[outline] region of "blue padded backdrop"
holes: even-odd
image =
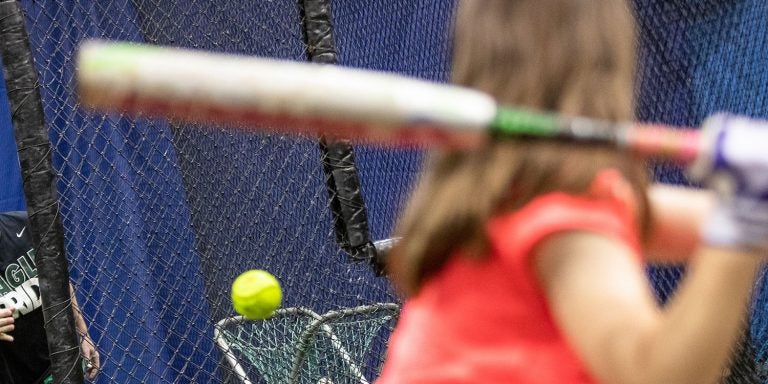
[[[81,1],[24,0],[28,28],[40,76],[41,90],[59,177],[59,192],[72,276],[90,330],[105,360],[98,382],[218,382],[225,375],[217,370],[222,359],[212,344],[212,323],[234,313],[228,300],[229,284],[237,274],[248,268],[267,268],[283,281],[286,306],[305,305],[319,311],[380,301],[397,300],[385,279],[375,277],[366,265],[350,265],[335,244],[316,141],[176,126],[162,122],[89,114],[78,107],[74,92],[73,57],[78,43],[88,37],[144,42],[297,60],[305,60],[298,10],[294,1],[245,2],[231,1],[218,4],[189,0],[166,2],[115,0],[107,2]],[[447,24],[454,4],[441,1],[345,1],[332,3],[342,65],[380,69],[444,81],[447,73]],[[396,213],[419,167],[421,156],[415,151],[387,151],[361,147],[358,157],[375,238],[388,236]],[[0,109],[0,142],[3,178],[0,200],[8,210],[21,206],[17,167],[7,110]]]
[[[640,120],[666,123],[684,126],[699,126],[709,114],[726,111],[753,117],[768,118],[768,105],[764,102],[768,92],[768,72],[765,68],[768,61],[768,40],[764,32],[768,26],[768,3],[758,0],[694,1],[634,0],[640,32],[640,61],[637,116]],[[766,308],[768,293],[761,277],[753,305],[751,334],[759,363],[763,364],[768,356],[768,312]],[[651,274],[661,301],[665,300],[673,290],[678,277],[685,272],[677,268],[651,268]],[[675,184],[687,184],[683,173],[679,168],[655,166],[657,181]]]

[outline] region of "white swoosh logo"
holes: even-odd
[[[20,238],[20,236],[21,238],[26,228],[25,226],[20,232],[16,233],[16,236]]]

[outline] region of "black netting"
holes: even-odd
[[[299,361],[298,382],[362,382],[352,365],[367,379],[375,378],[395,315],[385,308],[373,311],[343,312],[397,301],[388,283],[363,263],[351,263],[336,243],[317,139],[248,134],[219,127],[203,127],[89,114],[78,107],[73,82],[74,54],[79,43],[86,38],[124,40],[305,61],[307,57],[300,10],[295,0],[249,1],[161,0],[23,0],[52,143],[71,275],[87,322],[103,359],[99,383],[177,382],[184,383],[241,382],[217,340],[226,341],[252,381],[287,382],[294,361]],[[639,119],[695,126],[707,115],[720,109],[768,118],[768,75],[767,4],[759,0],[635,0],[641,32],[638,113]],[[431,0],[331,0],[339,64],[401,73],[438,81],[447,80],[449,48],[448,34],[455,1]],[[373,240],[386,238],[421,163],[420,152],[361,147],[355,152]],[[286,312],[265,322],[227,322],[234,314],[229,301],[229,284],[241,271],[255,267],[269,270],[282,280]],[[730,382],[761,382],[768,353],[768,324],[764,308],[767,293],[759,286],[750,325],[730,373]],[[650,272],[662,301],[673,291],[681,269],[654,268]],[[684,183],[680,170],[657,166],[657,176],[664,182]],[[303,336],[310,332],[303,358],[296,357]],[[0,195],[0,203],[13,207],[20,202]],[[18,189],[13,172],[4,186]],[[319,316],[324,327],[309,329]]]
[[[697,126],[710,114],[723,111],[758,117],[768,117],[768,105],[764,101],[768,91],[768,73],[765,66],[768,59],[768,40],[763,32],[768,26],[768,3],[759,0],[697,1],[635,0],[640,36],[640,59],[637,115],[640,120],[667,123],[686,126]],[[740,344],[734,351],[733,362],[723,382],[732,383],[768,383],[768,313],[765,309],[768,292],[762,278],[758,281],[752,313]],[[654,267],[649,270],[660,301],[664,302],[674,292],[677,282],[685,272],[683,268]],[[682,170],[674,167],[656,166],[656,178],[664,183],[686,184]]]

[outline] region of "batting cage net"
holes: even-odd
[[[21,1],[52,145],[60,207],[73,286],[93,338],[101,354],[103,368],[96,381],[107,383],[156,382],[223,382],[316,383],[322,379],[335,383],[365,383],[377,376],[387,338],[397,318],[397,298],[385,278],[379,277],[367,262],[352,262],[349,250],[340,245],[332,207],[335,191],[329,189],[324,155],[317,137],[295,138],[244,133],[221,127],[207,127],[93,114],[79,108],[74,80],[74,59],[79,43],[90,38],[139,42],[302,61],[311,60],[305,3],[293,1],[85,1]],[[446,24],[452,4],[404,2],[332,4],[333,48],[341,64],[401,72],[436,80],[446,79]],[[419,152],[360,148],[352,159],[366,202],[370,240],[385,239],[421,161]],[[234,278],[247,269],[266,269],[282,281],[284,312],[268,320],[247,323],[234,317],[229,290]]]
[[[97,383],[369,383],[378,376],[388,337],[399,313],[398,298],[386,279],[380,276],[346,232],[326,143],[315,137],[296,138],[138,118],[94,114],[79,108],[74,81],[74,57],[79,44],[89,38],[138,42],[301,61],[313,61],[399,73],[430,80],[447,81],[450,50],[450,28],[455,2],[439,0],[229,1],[186,0],[22,0],[21,4],[37,71],[52,155],[71,281],[91,335],[101,355],[102,367]],[[635,0],[640,34],[639,119],[692,126],[714,111],[725,110],[768,118],[766,83],[768,3],[761,1]],[[349,176],[364,217],[362,244],[388,238],[393,223],[419,171],[422,155],[419,151],[356,147],[340,161]],[[267,269],[282,282],[284,305],[271,319],[250,322],[235,315],[230,300],[230,284],[243,270]],[[766,382],[765,362],[768,358],[767,293],[759,286],[748,331],[724,380],[733,383]],[[672,293],[682,268],[651,268],[661,302]],[[657,177],[665,182],[685,183],[679,169],[656,165]],[[3,210],[25,209],[15,200],[3,200]],[[10,190],[20,185],[13,175],[1,182]],[[310,2],[328,18],[314,20]],[[312,40],[312,31],[320,31],[319,40]]]

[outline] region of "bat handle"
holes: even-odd
[[[671,161],[683,164],[690,164],[699,156],[702,149],[700,132],[696,129],[690,128],[675,128],[665,125],[643,124],[634,124],[625,127],[623,134],[620,140],[620,145],[641,157],[658,159]]]

